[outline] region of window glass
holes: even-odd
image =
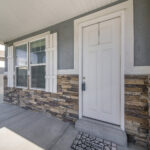
[[[24,45],[18,46],[16,48],[16,65],[19,66],[26,66],[27,64],[27,46],[25,43]]]
[[[19,86],[23,87],[27,87],[27,67],[17,67],[16,70],[16,85]]]
[[[43,40],[40,40],[33,42],[30,43],[30,64],[38,64],[45,63],[45,39],[41,39]]]
[[[44,89],[45,87],[45,65],[41,65],[43,66],[32,66],[31,69],[31,87],[34,88],[40,88]]]
[[[31,88],[34,88],[45,89],[45,64],[46,60],[45,60],[46,55],[45,48],[45,39],[40,39],[42,40],[39,40],[29,43],[29,50],[26,44],[19,46],[16,47],[16,82],[16,86],[21,87],[28,87],[28,69],[30,68],[31,75],[29,83],[30,81],[31,85]],[[30,60],[30,62],[27,61]]]

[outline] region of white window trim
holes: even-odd
[[[46,90],[46,86],[44,89],[40,88],[31,88],[31,77],[30,72],[31,74],[30,56],[29,57],[30,52],[30,48],[29,46],[31,42],[37,41],[43,39],[47,40],[46,39],[46,36],[50,34],[49,30],[48,32],[43,33],[29,38],[13,43],[14,48],[15,47],[20,46],[26,44],[27,44],[27,57],[28,63],[27,68],[29,79],[28,85],[27,87],[19,86],[16,85],[16,66],[14,67],[15,71],[14,69],[15,81],[15,88],[27,89],[36,90],[44,91]],[[45,64],[46,67],[46,64],[45,62],[44,64],[42,64],[43,65]],[[39,63],[38,66],[40,65],[42,65],[40,64]],[[46,49],[45,50],[46,52]]]
[[[9,46],[11,47],[8,47],[8,54],[7,58],[8,62],[8,74],[7,78],[8,76],[8,81],[7,86],[12,88],[13,86],[14,88],[14,61],[13,56],[14,58],[13,46]]]
[[[18,86],[14,87],[18,89],[23,89],[27,90],[28,88],[29,87]]]
[[[26,43],[38,40],[38,39],[47,38],[45,37],[51,33],[49,31],[35,36],[29,37],[31,38],[26,38],[26,39],[18,41],[19,42],[14,42],[13,45],[15,46],[22,45],[22,43]]]
[[[37,64],[30,64],[30,66],[42,66],[47,64],[45,63],[41,63]]]
[[[31,90],[44,91],[45,91],[45,88],[30,88],[32,87],[28,88]]]
[[[28,64],[23,66],[16,66],[16,57],[14,57],[14,70],[15,68],[14,72],[15,78],[14,76],[15,80],[15,87],[18,88],[24,89],[28,89],[28,80],[27,83],[27,87],[23,86],[17,86],[17,78],[16,80],[17,75],[16,68],[19,67],[27,67],[27,77],[28,75]],[[21,42],[14,46],[14,48],[22,45],[27,45],[27,64],[28,62],[28,42],[24,41],[22,42]],[[13,48],[13,50],[14,50],[14,49]]]
[[[28,61],[29,70],[28,68],[29,72],[28,74],[29,76],[29,86],[28,84],[29,89],[36,90],[45,91],[46,89],[46,85],[45,83],[45,88],[35,88],[31,87],[31,80],[32,82],[31,75],[31,67],[34,66],[45,66],[45,72],[46,70],[46,61],[45,63],[35,64],[30,64],[30,49],[30,43],[35,42],[39,40],[45,39],[45,54],[46,52],[46,37],[45,36],[43,37],[38,37],[33,39],[33,37],[29,42],[28,41],[29,45],[28,51],[29,55],[28,54],[29,59],[28,57],[29,63]],[[46,81],[46,78],[45,79]]]
[[[126,45],[127,43],[130,48],[129,51],[131,50],[133,51],[133,33],[134,32],[129,33],[125,31],[128,30],[129,26],[133,31],[133,22],[131,22],[127,24],[128,18],[133,19],[132,16],[127,16],[131,13],[133,13],[133,0],[129,0],[125,2],[119,4],[105,9],[100,11],[86,16],[78,19],[74,21],[74,34],[75,32],[74,39],[74,44],[77,58],[79,69],[79,118],[82,118],[82,95],[82,87],[81,89],[82,81],[82,45],[81,41],[82,35],[82,30],[83,26],[87,25],[92,24],[97,21],[108,18],[114,15],[118,16],[118,14],[121,18],[122,30],[122,43],[121,50],[122,48],[121,61],[121,124],[120,128],[123,130],[125,130],[125,116],[124,112],[125,108],[124,103],[124,77],[125,71],[124,66],[124,53],[126,49]]]
[[[68,69],[58,70],[58,74],[61,75],[73,75],[78,74],[78,72],[77,68],[75,69]]]
[[[46,89],[46,85],[45,83],[45,88],[35,88],[31,87],[31,81],[32,83],[31,75],[32,77],[31,72],[31,67],[34,66],[45,66],[46,69],[46,64],[44,63],[42,64],[35,64],[31,65],[30,63],[29,69],[29,73],[30,71],[29,75],[30,73],[29,78],[30,76],[29,81],[29,89],[40,90],[45,91]],[[46,78],[45,79],[46,81]]]

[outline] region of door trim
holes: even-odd
[[[90,19],[86,21],[81,22],[77,24],[76,23],[75,29],[76,33],[75,31],[76,37],[75,35],[75,40],[76,50],[77,48],[79,52],[78,57],[79,55],[79,119],[81,119],[83,115],[82,110],[83,106],[83,102],[82,87],[81,88],[82,82],[82,76],[83,66],[82,62],[83,58],[82,53],[82,33],[83,27],[91,25],[98,22],[101,22],[118,17],[122,18],[121,19],[121,107],[120,105],[121,113],[121,118],[120,127],[124,132],[125,128],[125,116],[124,95],[124,60],[125,42],[125,9],[123,9],[116,12],[110,14],[104,15],[95,19],[94,15],[92,20],[91,16]]]

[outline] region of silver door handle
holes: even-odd
[[[86,89],[86,83],[84,82],[82,82],[82,91],[85,91]]]

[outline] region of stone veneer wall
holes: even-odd
[[[58,75],[58,83],[57,87],[58,89],[58,93],[51,93],[43,91],[37,90],[24,89],[14,88],[10,88],[6,86],[7,84],[7,78],[5,75],[4,80],[4,86],[5,84],[4,91],[4,101],[18,105],[25,108],[40,111],[49,112],[57,117],[62,119],[64,120],[68,120],[72,122],[75,122],[78,118],[78,75]]]
[[[125,125],[126,131],[128,135],[128,139],[135,143],[145,146],[149,145],[150,143],[150,134],[149,136],[150,130],[150,120],[149,122],[150,116],[150,83],[149,76],[147,75],[126,75],[125,80]]]
[[[49,112],[62,119],[71,121],[75,122],[78,118],[78,75],[59,75],[58,78],[58,94],[43,92],[45,91],[19,89],[17,88],[9,88],[5,85],[7,85],[7,77],[4,77],[5,84],[4,100],[11,103],[27,108],[35,110]],[[126,131],[128,135],[128,139],[135,143],[146,146],[150,143],[150,87],[150,83],[149,76],[136,76],[126,75],[125,78],[125,125]]]

